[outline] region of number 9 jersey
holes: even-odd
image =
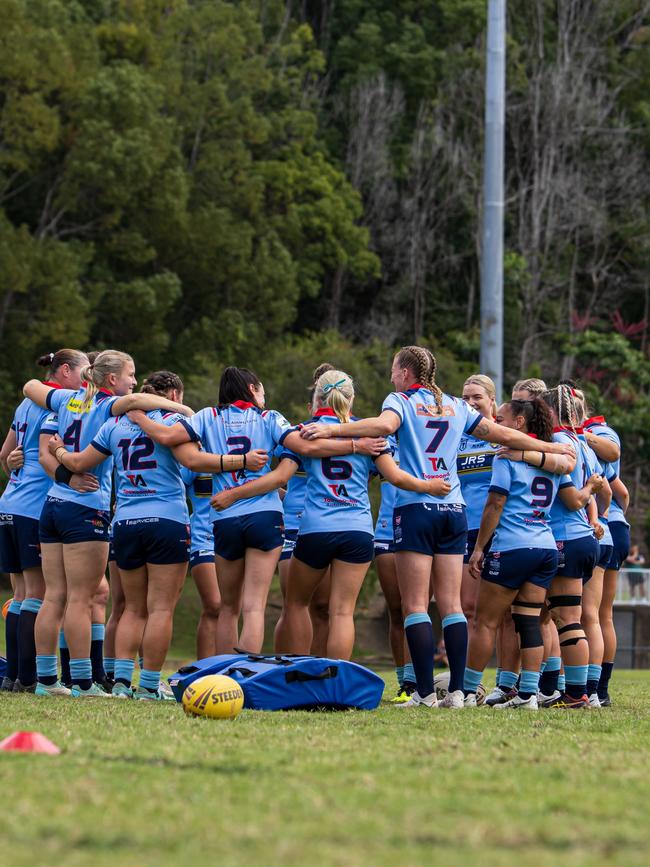
[[[530,548],[556,550],[556,543],[548,522],[550,508],[557,495],[562,477],[528,465],[522,462],[514,462],[504,458],[494,457],[489,492],[507,496],[491,546],[491,552],[502,552]]]
[[[434,497],[430,495],[396,489],[395,508],[415,503],[465,504],[457,473],[457,456],[459,443],[463,434],[470,434],[484,418],[465,402],[446,394],[442,394],[442,408],[438,409],[432,392],[420,386],[416,386],[404,392],[392,393],[384,401],[382,411],[390,410],[400,418],[400,425],[396,433],[399,445],[401,468],[417,478],[425,480],[440,478],[446,479],[451,487],[450,493],[444,497]]]

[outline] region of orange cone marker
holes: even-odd
[[[60,754],[61,750],[46,737],[38,732],[22,731],[17,731],[0,742],[0,750],[51,754]]]

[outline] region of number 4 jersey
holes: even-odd
[[[114,476],[116,488],[116,504],[114,520],[154,517],[177,521],[184,524],[189,522],[185,488],[181,475],[181,468],[169,448],[155,443],[125,416],[119,416],[104,423],[91,443],[92,447],[106,455],[112,455],[114,459]],[[177,423],[182,415],[155,410],[146,414],[153,420],[167,426]]]

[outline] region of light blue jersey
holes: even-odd
[[[190,518],[191,546],[191,554],[200,553],[214,553],[214,538],[211,517],[210,501],[212,494],[212,476],[208,474],[199,474],[181,466],[181,476],[186,487],[187,494],[192,506],[192,512]]]
[[[492,471],[493,461],[499,446],[476,438],[470,435],[462,435],[459,445],[456,465],[462,493],[466,506],[466,516],[469,530],[474,530],[480,527],[481,518],[488,493]]]
[[[599,416],[589,419],[585,424],[585,429],[591,433],[604,438],[614,443],[620,448],[621,446],[620,439],[615,430],[606,424],[604,417]],[[609,523],[621,522],[629,526],[622,509],[613,497],[609,512]],[[620,476],[620,458],[615,461],[608,464],[614,474],[613,479]]]
[[[596,473],[604,476],[609,481],[615,479],[615,474],[609,464],[600,461],[595,453],[588,444],[583,433],[578,432],[578,437],[583,455],[584,465],[584,475],[585,479]],[[604,546],[613,545],[608,519],[599,515],[599,522],[604,530],[603,536],[599,541],[599,545]]]
[[[422,387],[416,386],[404,392],[392,393],[384,400],[382,411],[389,410],[397,414],[401,424],[397,431],[402,469],[420,479],[444,478],[451,486],[450,493],[442,497],[401,490],[396,491],[395,507],[400,507],[411,503],[464,504],[457,472],[457,453],[462,434],[470,434],[483,419],[481,415],[462,400],[443,394],[441,411],[437,408],[433,393]]]
[[[286,494],[282,502],[284,513],[284,520],[285,530],[291,531],[295,530],[299,530],[304,510],[304,505],[307,487],[307,474],[300,456],[291,453],[292,459],[297,462],[298,468],[287,484]],[[286,451],[282,449],[280,459],[284,456],[288,456]]]
[[[395,501],[395,496],[397,489],[382,477],[380,484],[380,492],[381,498],[379,511],[377,521],[375,527],[375,540],[380,541],[388,541],[392,542],[394,537],[393,528],[393,513]],[[390,435],[387,439],[392,452],[394,461],[399,465],[399,451],[396,438]]]
[[[180,420],[193,441],[200,442],[205,450],[213,454],[232,454],[241,455],[255,449],[265,449],[270,455],[275,448],[293,428],[278,411],[262,411],[250,402],[238,401],[224,408],[206,407],[190,418],[184,418]],[[210,510],[212,522],[262,511],[283,511],[281,501],[277,490],[264,495],[238,501],[223,511]],[[271,469],[268,462],[260,471],[245,469],[213,475],[213,494],[241,485],[267,474]]]
[[[42,428],[49,411],[40,407],[28,399],[24,399],[16,409],[11,428],[15,433],[17,446],[21,446],[23,450],[24,462],[20,469],[12,471],[5,490],[0,498],[0,511],[16,515],[38,520],[46,497],[52,482],[39,462],[39,441]],[[52,383],[44,383],[56,388]]]
[[[550,526],[556,541],[567,541],[593,535],[593,531],[587,519],[585,510],[581,509],[574,511],[567,508],[558,496],[553,503],[550,513]],[[554,431],[553,441],[571,445],[576,452],[576,464],[571,474],[562,476],[560,483],[560,489],[573,486],[580,490],[585,484],[585,473],[586,469],[579,440],[575,434],[565,429],[561,428]]]
[[[300,534],[342,531],[355,531],[373,534],[373,525],[368,490],[369,475],[375,470],[373,458],[356,453],[342,457],[318,458],[301,457],[307,476],[305,503],[299,529]],[[312,421],[328,424],[338,424],[338,418],[329,410],[319,410]]]
[[[118,398],[103,389],[94,396],[89,408],[83,409],[83,403],[86,393],[84,388],[77,391],[63,389],[53,390],[48,393],[47,404],[50,410],[58,416],[58,433],[68,451],[77,452],[81,451],[89,445],[104,423],[112,416],[111,407]],[[89,508],[106,511],[110,510],[112,462],[107,460],[91,471],[99,480],[99,489],[93,492],[81,493],[64,484],[54,483],[48,491],[48,495],[62,500],[74,502]],[[52,420],[49,416],[43,427],[45,431]]]
[[[507,496],[503,510],[490,547],[493,557],[495,552],[502,552],[526,548],[549,549],[556,550],[556,542],[549,525],[549,513],[560,486],[560,476],[531,466],[523,462],[514,462],[504,458],[494,458],[489,491]]]
[[[161,518],[187,524],[189,520],[184,485],[181,477],[180,466],[170,449],[156,443],[126,416],[119,416],[104,423],[90,444],[103,454],[113,456],[115,465],[116,503],[114,520],[119,521],[131,518]],[[179,414],[154,410],[147,413],[148,418],[170,427],[182,418]]]

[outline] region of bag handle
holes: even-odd
[[[298,670],[285,673],[285,679],[286,683],[292,683],[296,682],[301,683],[312,681],[317,681],[336,678],[338,674],[338,666],[334,665],[327,666],[319,675],[312,674]]]

